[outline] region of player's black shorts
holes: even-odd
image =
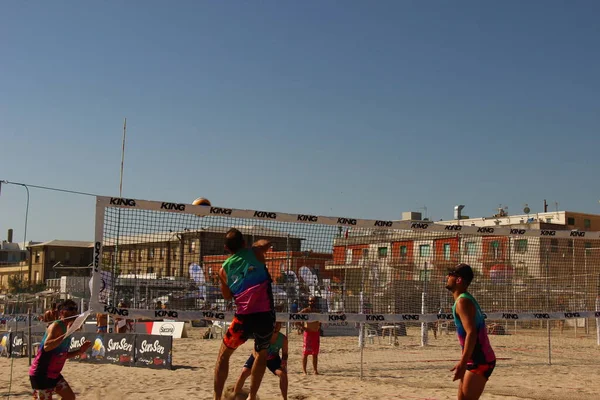
[[[267,368],[274,374],[275,374],[277,370],[282,370],[281,363],[281,359],[278,355],[277,357],[270,359],[267,360]],[[252,354],[248,359],[244,365],[245,368],[252,369],[253,364],[255,360],[254,356]]]
[[[487,379],[490,377],[495,367],[497,361],[493,361],[489,363],[475,364],[468,364],[466,369],[472,373],[477,374],[483,376]]]
[[[255,351],[265,350],[269,347],[271,338],[273,333],[276,319],[274,312],[259,312],[261,313],[243,314],[236,314],[230,326],[227,331],[223,340],[225,345],[232,349],[236,349],[250,338],[253,337],[255,341]]]

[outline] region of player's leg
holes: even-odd
[[[260,313],[251,318],[253,322],[252,330],[254,334],[255,342],[254,351],[255,349],[255,360],[251,372],[251,380],[249,400],[255,400],[259,388],[262,381],[267,364],[267,349],[269,348],[275,325],[275,313],[269,312]]]
[[[63,400],[75,400],[75,395],[71,388],[65,379],[61,376],[61,377],[56,386],[54,390]]]
[[[251,380],[249,400],[255,400],[259,388],[263,378],[266,367],[267,359],[267,349],[263,349],[259,351],[257,348],[256,354],[255,361],[251,371]]]
[[[235,386],[234,393],[241,393],[245,382],[247,378],[251,375],[251,371],[254,361],[254,357],[255,356],[251,355],[244,365],[242,369],[241,373],[237,381]]]
[[[52,400],[54,390],[52,389],[34,389],[33,394],[33,400]]]
[[[311,348],[312,346],[313,361],[312,359],[313,365],[313,370],[315,375],[319,375],[318,368],[318,355],[320,351],[320,336],[319,332],[317,332],[313,335],[314,343],[313,341]]]
[[[233,320],[223,339],[216,363],[214,375],[214,400],[221,400],[224,386],[227,379],[229,367],[229,360],[234,351],[247,340],[246,329],[243,322],[236,316]]]
[[[305,375],[307,374],[307,369],[306,371],[308,356],[308,354],[303,354],[302,361],[302,370]]]
[[[487,377],[479,373],[474,373],[470,371],[466,371],[463,379],[460,381],[459,388],[458,400],[478,400],[483,392],[488,379]]]
[[[222,395],[225,383],[227,379],[229,368],[229,360],[235,349],[232,349],[226,346],[225,343],[222,343],[219,352],[215,368],[214,377],[214,400],[221,400]]]
[[[280,382],[280,388],[282,396],[284,400],[287,400],[288,384],[288,380],[287,373],[281,369],[277,369],[275,373],[279,378]]]

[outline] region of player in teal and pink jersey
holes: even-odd
[[[243,235],[239,230],[232,228],[227,233],[225,239],[225,248],[231,255],[223,264],[219,274],[223,297],[227,300],[234,299],[237,309],[232,322],[224,337],[218,357],[215,369],[214,389],[215,399],[220,400],[228,373],[230,355],[250,337],[254,337],[254,348],[256,355],[251,372],[250,400],[254,400],[263,377],[267,363],[267,352],[274,329],[275,323],[275,316],[271,277],[266,266],[264,253],[272,246],[267,240],[260,240],[253,244],[252,248],[247,248]]]
[[[446,288],[452,292],[455,302],[452,308],[457,331],[458,338],[462,348],[462,357],[452,370],[455,372],[453,380],[460,380],[458,395],[458,400],[477,400],[483,392],[484,388],[496,365],[496,358],[488,338],[484,316],[479,305],[473,296],[467,290],[474,277],[471,267],[466,264],[460,264],[448,271]]]

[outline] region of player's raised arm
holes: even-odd
[[[261,239],[252,244],[252,248],[255,254],[255,255],[259,261],[264,263],[266,262],[265,257],[265,253],[272,247],[272,243],[269,241],[265,239]]]

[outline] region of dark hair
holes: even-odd
[[[225,246],[230,252],[234,254],[245,247],[245,243],[243,235],[238,229],[232,228],[226,233],[225,240]]]
[[[54,310],[58,309],[57,308],[57,303],[55,302],[54,301],[51,305],[51,309]]]
[[[77,310],[78,306],[76,302],[70,299],[68,299],[64,301],[59,305],[59,310],[68,309],[73,309]]]
[[[448,274],[454,276],[462,278],[466,286],[469,286],[475,276],[472,269],[469,264],[461,263],[452,268],[449,269]]]

